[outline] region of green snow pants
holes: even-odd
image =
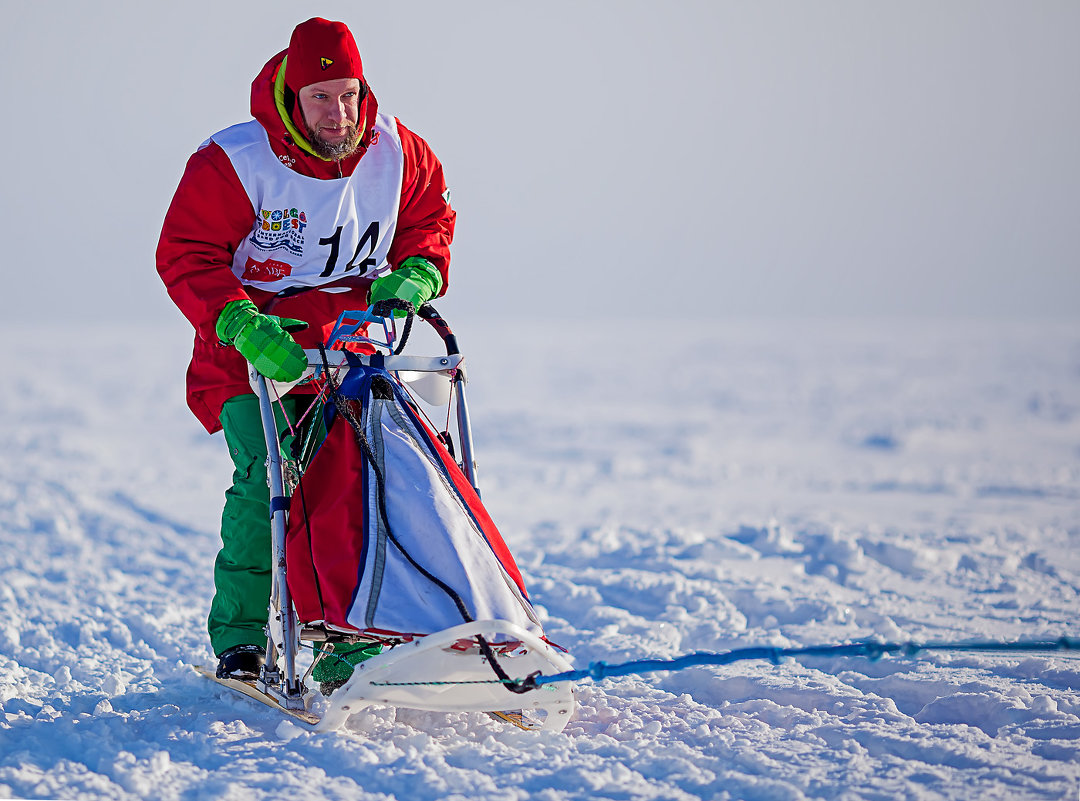
[[[230,398],[224,405],[220,416],[225,438],[234,466],[232,486],[226,491],[221,527],[222,547],[217,557],[214,572],[215,590],[208,621],[208,629],[213,649],[218,656],[233,646],[247,644],[265,646],[267,642],[266,627],[271,586],[271,537],[268,482],[266,470],[267,452],[257,398],[253,393]],[[295,423],[312,399],[310,395],[284,396],[283,403],[288,417]],[[275,403],[275,415],[284,452],[289,453],[293,437],[285,434],[287,426],[280,410]]]

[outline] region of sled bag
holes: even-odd
[[[453,458],[415,411],[405,393],[386,371],[354,363],[334,400],[326,405],[327,434],[291,496],[286,544],[287,581],[300,621],[398,638],[425,635],[471,620],[507,620],[542,635],[517,566],[478,496]]]

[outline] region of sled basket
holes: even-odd
[[[346,312],[323,349],[307,352],[310,368],[302,380],[319,388],[306,422],[308,436],[293,438],[304,445],[286,458],[283,470],[272,402],[291,389],[251,374],[260,399],[268,445],[276,571],[269,624],[268,671],[284,668],[282,694],[308,703],[297,674],[296,656],[301,640],[383,643],[383,652],[360,664],[343,687],[335,691],[320,728],[334,728],[355,710],[373,702],[431,710],[545,710],[544,728],[563,728],[573,709],[573,691],[545,688],[514,694],[507,686],[537,671],[569,669],[569,661],[546,640],[517,565],[480,499],[473,460],[463,361],[450,328],[429,305],[419,312],[446,344],[446,356],[421,357],[401,355],[413,318],[410,312],[400,342],[395,343],[396,326],[390,313]],[[437,431],[406,384],[415,382],[426,397],[448,398],[456,409],[456,447],[450,431]],[[374,324],[383,328],[384,339],[369,338],[365,330]],[[284,475],[291,475],[291,495],[287,497]],[[358,344],[370,353],[341,350]]]

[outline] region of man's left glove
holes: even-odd
[[[220,340],[234,346],[255,368],[262,375],[274,381],[289,382],[298,380],[307,368],[308,363],[303,349],[285,329],[299,330],[307,325],[303,321],[262,314],[251,300],[243,299],[226,304],[217,321],[215,330]]]
[[[409,301],[418,309],[421,305],[437,295],[443,286],[442,276],[438,269],[423,257],[410,257],[402,262],[397,269],[392,272],[375,279],[372,283],[369,292],[369,304],[373,305],[379,301],[397,298]],[[395,311],[394,317],[405,317],[405,312]]]

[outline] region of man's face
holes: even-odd
[[[303,87],[298,94],[300,109],[307,127],[308,138],[316,152],[325,158],[340,159],[352,154],[357,149],[363,130],[358,126],[359,108],[363,97],[360,81],[355,78],[343,78],[316,83]]]

